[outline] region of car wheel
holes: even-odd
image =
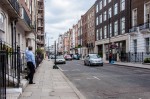
[[[85,60],[84,62],[85,67],[86,65]]]
[[[91,66],[91,63],[89,61],[88,66]]]
[[[103,66],[103,63],[100,65]]]

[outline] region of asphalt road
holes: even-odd
[[[120,66],[108,64],[104,64],[104,66],[102,67],[96,66],[92,67],[88,66],[84,66],[83,61],[79,60],[74,60],[72,61],[67,61],[67,63],[62,65],[58,65],[60,69],[68,78],[77,88],[87,99],[150,99],[150,70],[146,69],[134,68],[130,67]]]

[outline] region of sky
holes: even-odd
[[[63,34],[69,30],[70,27],[71,29],[73,25],[76,24],[81,17],[81,15],[85,14],[94,4],[96,0],[45,0],[45,25],[46,41],[47,42],[46,44],[48,45],[48,37],[49,39],[49,45],[53,45],[55,40],[57,40],[59,34]]]

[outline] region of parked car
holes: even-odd
[[[56,56],[56,64],[66,64],[66,61],[62,55],[60,56]],[[54,59],[54,61],[55,61],[55,60]]]
[[[78,60],[80,59],[80,56],[76,54],[75,53],[72,57],[73,59]]]
[[[95,54],[89,54],[85,57],[84,64],[85,65],[89,65],[90,66],[97,65],[100,66],[98,65],[103,66],[103,62],[101,57],[99,55]]]
[[[51,55],[51,59],[55,59],[55,55]]]
[[[70,55],[66,55],[63,57],[67,60],[72,60],[72,57]]]

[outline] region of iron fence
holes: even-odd
[[[6,65],[5,67],[6,61],[6,52],[1,50],[0,51],[0,99],[6,99],[6,74],[5,76],[6,72]]]
[[[117,61],[117,57],[121,62],[130,62],[139,63],[143,63],[145,58],[149,58],[150,56],[150,52],[129,52],[127,53],[119,53],[113,54],[112,59],[115,61]],[[106,60],[109,60],[109,56],[110,55],[106,54]]]
[[[14,50],[14,49],[10,47],[10,45],[5,42],[4,42],[0,40],[0,79],[3,79],[1,80],[0,81],[0,99],[5,99],[6,97],[6,86],[9,87],[16,87],[18,88],[20,84],[20,80],[21,66],[22,66],[21,63],[21,55],[20,48],[18,45],[16,49],[15,47],[16,50]]]

